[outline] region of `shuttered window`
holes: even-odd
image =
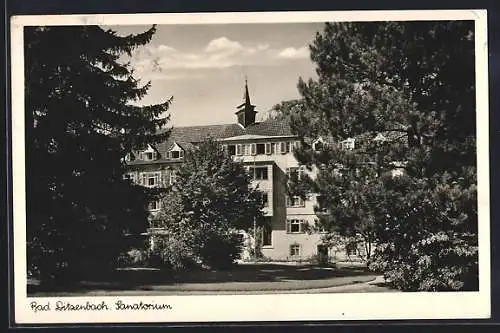
[[[280,151],[282,154],[286,154],[288,152],[286,151],[288,146],[286,142],[281,142],[280,145]]]
[[[303,233],[306,231],[306,227],[305,220],[301,219],[288,219],[287,222],[287,233]]]
[[[272,152],[271,143],[266,143],[265,146],[265,154],[269,154],[268,155],[272,154]]]
[[[256,144],[254,143],[253,142],[250,146],[251,152],[250,150],[251,155],[256,155]]]

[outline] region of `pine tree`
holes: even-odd
[[[157,130],[169,121],[165,114],[170,104],[170,99],[159,105],[139,106],[137,102],[147,93],[151,83],[142,84],[134,76],[133,69],[125,60],[133,50],[149,42],[156,30],[155,26],[140,34],[121,36],[114,31],[95,26],[66,26],[62,27],[26,27],[25,32],[25,99],[27,126],[27,202],[28,270],[38,274],[44,280],[69,281],[80,278],[85,273],[95,275],[112,267],[124,241],[124,234],[143,231],[147,226],[147,203],[152,194],[124,179],[125,163],[123,159],[127,152],[164,139],[169,133],[157,134]]]
[[[295,154],[300,162],[318,170],[318,178],[308,180],[308,189],[320,193],[324,207],[330,212],[330,218],[324,221],[332,234],[339,232],[347,236],[366,234],[365,240],[378,244],[372,260],[372,267],[383,271],[396,287],[406,290],[439,290],[477,288],[477,230],[474,62],[474,24],[467,21],[444,22],[384,22],[327,24],[310,45],[311,59],[317,64],[318,80],[300,81],[298,87],[301,94],[302,112],[292,114],[291,124],[293,131],[303,138],[304,147]],[[314,151],[309,138],[323,137],[328,143],[319,151]],[[342,149],[340,142],[348,138],[355,138],[355,149]],[[394,177],[394,170],[404,170],[402,175]]]

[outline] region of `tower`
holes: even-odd
[[[238,119],[238,123],[244,128],[255,123],[256,113],[255,109],[255,105],[252,105],[250,99],[248,88],[247,80],[245,79],[244,101],[241,105],[237,106],[237,110],[236,114]]]

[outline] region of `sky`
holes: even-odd
[[[140,103],[147,104],[160,103],[173,95],[173,103],[169,110],[172,126],[182,126],[232,123],[236,123],[236,106],[242,103],[245,81],[247,77],[252,104],[256,105],[257,116],[260,120],[272,106],[282,101],[300,97],[296,87],[299,77],[307,79],[315,76],[315,65],[310,61],[308,46],[314,38],[316,32],[322,30],[323,23],[270,23],[266,24],[225,24],[159,25],[151,43],[135,51],[130,60],[137,78],[141,78],[141,82],[151,81],[151,88],[148,94]],[[144,26],[110,26],[121,35],[143,31],[150,27]]]

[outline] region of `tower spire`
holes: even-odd
[[[246,128],[246,127],[255,123],[255,114],[258,113],[254,110],[255,106],[251,104],[251,102],[249,93],[247,77],[245,76],[244,101],[241,105],[238,106],[236,114],[238,118],[238,122],[242,127]]]
[[[245,84],[244,99],[245,105],[250,106],[251,104],[248,88],[247,76],[245,76]]]

